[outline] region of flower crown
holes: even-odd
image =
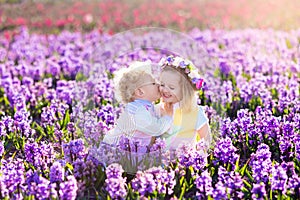
[[[161,59],[159,63],[162,69],[168,66],[172,67],[179,72],[184,75],[184,76],[191,84],[195,90],[199,90],[203,87],[204,83],[204,81],[200,76],[198,69],[194,66],[192,62],[188,60],[177,56],[175,57],[172,55],[169,56]]]

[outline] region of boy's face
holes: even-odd
[[[155,80],[154,78],[146,76],[144,79],[144,84],[143,82],[139,88],[143,91],[143,99],[149,100],[149,101],[153,102],[159,99],[161,96],[159,89],[159,85]]]
[[[178,74],[174,72],[168,71],[166,71],[161,73],[160,82],[161,82],[160,89],[161,95],[163,99],[164,102],[169,103],[176,103],[182,100],[182,89],[181,91],[182,86],[180,84],[180,74]]]

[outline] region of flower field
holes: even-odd
[[[96,31],[84,34],[76,32],[63,32],[57,35],[42,35],[30,34],[24,28],[11,42],[1,37],[1,82],[0,105],[1,157],[1,198],[16,199],[21,197],[42,199],[49,198],[71,199],[78,198],[121,198],[134,199],[140,197],[163,199],[173,198],[226,199],[241,199],[245,198],[262,199],[295,199],[299,198],[300,124],[299,80],[300,76],[299,57],[300,31],[287,32],[254,30],[254,29],[230,31],[202,31],[195,29],[186,34],[202,47],[198,52],[201,58],[197,64],[205,75],[206,86],[199,94],[200,103],[205,105],[213,132],[217,135],[215,145],[210,154],[204,157],[184,146],[177,153],[177,161],[170,164],[141,171],[134,175],[127,173],[117,164],[106,165],[96,159],[92,150],[105,134],[112,126],[122,107],[114,99],[114,92],[111,78],[115,70],[135,60],[149,59],[156,62],[167,53],[164,49],[137,47],[126,54],[119,55],[125,39],[139,46],[134,36],[126,33],[117,38]],[[155,34],[144,40],[148,47],[155,46]],[[167,45],[171,38],[163,34],[157,34],[158,40],[164,40]],[[188,44],[185,49],[181,48],[182,54],[190,51]],[[108,42],[109,46],[104,48],[99,47]]]
[[[2,15],[1,26],[4,34],[0,35],[0,199],[180,199],[300,199],[300,30],[244,29],[223,30],[219,29],[198,29],[195,23],[202,19],[195,11],[193,20],[190,25],[180,14],[154,25],[160,26],[169,25],[185,32],[183,33],[161,28],[141,28],[133,29],[126,21],[123,13],[115,9],[115,22],[104,19],[110,13],[109,4],[100,4],[107,13],[101,14],[101,25],[97,24],[88,14],[85,19],[90,27],[81,24],[74,15],[70,23],[56,26],[57,30],[53,32],[53,19],[48,19],[48,29],[43,29],[47,34],[39,30],[38,22],[34,28],[32,18],[17,22]],[[138,168],[133,171],[127,170],[132,166],[122,161],[122,155],[111,149],[103,147],[101,142],[105,134],[112,128],[124,106],[115,99],[113,79],[115,71],[137,60],[141,61],[150,60],[156,63],[165,55],[176,54],[189,58],[200,70],[205,81],[204,89],[199,92],[199,104],[204,106],[215,141],[209,152],[195,151],[188,146],[181,146],[176,152],[172,152],[176,159],[171,159],[169,154],[163,150],[164,144],[158,139],[155,145],[155,152],[162,156],[164,161],[158,165]],[[143,9],[152,6],[147,4],[145,8],[141,6],[135,11],[136,19],[143,19]],[[179,2],[165,11],[171,13],[172,8],[189,9]],[[133,23],[136,27],[154,24],[144,20]],[[119,34],[112,34],[111,30],[116,31],[129,29]],[[204,144],[200,141],[197,149],[204,148]],[[164,6],[156,2],[155,6]],[[44,9],[41,3],[40,12]],[[87,13],[76,13],[81,16]]]

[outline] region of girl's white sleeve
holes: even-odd
[[[203,108],[200,106],[199,105],[199,110],[197,118],[196,129],[197,130],[201,129],[204,125],[209,123],[209,121],[205,113],[204,112]]]
[[[136,128],[137,130],[149,135],[154,136],[159,136],[168,131],[172,125],[172,117],[168,116],[158,117],[153,116],[146,108],[142,107],[139,107],[134,115],[134,119],[136,126]]]

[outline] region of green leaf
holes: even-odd
[[[183,178],[182,176],[179,182],[181,187],[183,184],[183,182],[185,179],[184,175]]]
[[[236,87],[237,83],[236,85],[236,79],[234,75],[233,75],[231,71],[229,74],[229,79],[232,83],[232,85],[235,89]]]
[[[185,181],[181,188],[181,193],[179,199],[183,199],[184,194],[185,194],[186,187],[186,183]],[[184,180],[185,180],[185,179],[184,178]]]
[[[245,172],[247,176],[250,180],[252,182],[254,182],[254,178],[252,177],[250,173],[247,169],[247,167],[245,171]]]
[[[87,77],[81,72],[79,72],[78,74],[77,72],[75,79],[77,82],[81,81],[85,81],[89,78]]]
[[[270,189],[270,200],[272,200],[273,199],[272,194],[272,189]]]
[[[214,77],[216,77],[216,78],[220,76],[221,73],[219,68],[218,68],[216,69],[215,69],[214,73]]]
[[[247,181],[245,180],[243,180],[244,186],[245,184],[248,188],[252,188],[251,184]],[[245,188],[244,188],[244,189],[248,190]]]
[[[244,72],[242,73],[242,77],[246,78],[246,79],[248,83],[251,79],[251,75],[247,74]]]
[[[221,50],[225,48],[225,45],[220,43],[218,46],[220,50],[221,48]]]
[[[289,49],[293,48],[292,44],[291,44],[290,40],[286,39],[286,42],[285,40],[287,48]]]
[[[207,200],[213,200],[213,198],[209,195],[207,198]]]
[[[36,142],[38,142],[43,138],[43,134],[40,134],[38,138],[37,137]]]
[[[238,172],[239,169],[239,166],[240,156],[239,156],[235,164],[235,168]]]
[[[65,114],[65,116],[63,122],[62,127],[67,127],[67,125],[70,121],[70,117],[69,110],[67,110]]]
[[[272,88],[271,90],[272,98],[274,99],[278,99],[278,92],[276,88]]]
[[[12,160],[14,160],[14,158],[16,155],[17,151],[15,151],[11,157]]]
[[[70,170],[73,171],[73,167],[70,163],[66,163],[67,170],[68,169]]]
[[[10,106],[10,103],[6,96],[3,97],[4,105],[6,106]]]
[[[37,136],[38,134],[39,136],[36,140],[36,142],[38,142],[44,137],[46,137],[46,134],[43,127],[41,127],[38,123],[34,122],[32,124],[32,128],[36,130],[38,132]]]
[[[46,135],[44,131],[44,128],[40,126],[40,125],[36,123],[35,125],[35,129],[39,131],[39,133],[43,135],[43,136],[47,136]]]
[[[239,171],[239,172],[243,177],[245,173],[245,171],[246,169],[250,160],[250,158],[245,164]]]
[[[249,191],[247,188],[243,187],[241,189],[243,193],[248,193]],[[250,188],[251,188],[251,184],[246,181],[244,179],[244,185],[245,183],[246,182],[250,185],[246,185]]]
[[[95,109],[95,105],[93,100],[89,100],[85,107],[83,108],[83,112],[89,111],[93,109],[94,107]]]

